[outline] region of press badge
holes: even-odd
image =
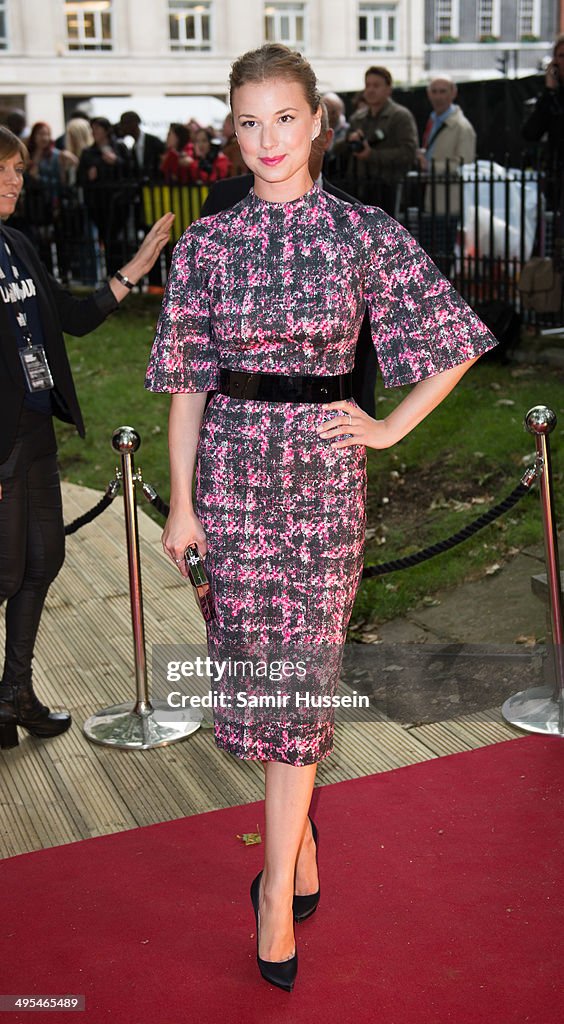
[[[45,351],[44,346],[39,344],[35,345],[28,343],[24,349],[20,349],[19,353],[29,392],[36,392],[46,390],[53,388],[54,384]]]

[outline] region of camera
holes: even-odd
[[[349,141],[349,148],[352,153],[358,153],[362,152],[367,141],[363,133],[361,137],[362,138]],[[369,142],[370,148],[374,148],[378,146],[380,142],[384,141],[386,137],[384,131],[377,127],[374,132],[372,140]]]
[[[358,153],[362,152],[364,148],[365,140],[363,134],[361,138],[350,141],[349,144],[350,151],[353,153]]]

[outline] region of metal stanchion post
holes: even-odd
[[[564,736],[564,631],[557,531],[552,488],[549,435],[556,426],[556,415],[551,409],[544,406],[536,406],[529,411],[525,419],[526,427],[535,437],[538,460],[542,460],[542,471],[540,485],[547,570],[548,594],[552,636],[551,650],[554,685],[532,688],[518,693],[506,700],[502,708],[502,713],[507,721],[526,731],[554,734]]]
[[[132,427],[124,426],[113,432],[112,445],[121,456],[129,574],[129,582],[134,648],[136,684],[136,700],[107,708],[97,712],[86,721],[83,728],[87,737],[98,744],[130,749],[143,749],[166,745],[184,738],[199,728],[202,716],[199,711],[191,709],[172,709],[165,701],[155,700],[151,702],[148,691],[137,515],[133,453],[140,447],[140,437]]]

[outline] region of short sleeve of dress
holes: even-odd
[[[178,393],[203,392],[216,389],[218,384],[218,362],[211,329],[209,288],[204,271],[205,257],[201,239],[192,226],[181,238],[175,248],[146,376],[145,387],[150,391]]]
[[[464,362],[489,350],[497,344],[496,339],[408,232],[396,221],[378,209],[356,207],[367,260],[365,275],[365,298],[369,312],[373,340],[386,387],[413,383]]]

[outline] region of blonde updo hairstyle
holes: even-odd
[[[281,44],[269,43],[257,49],[249,51],[241,56],[233,63],[229,79],[230,101],[232,107],[234,93],[239,88],[249,83],[257,84],[276,79],[282,79],[300,84],[313,114],[318,112],[320,100],[315,73],[307,60],[299,53]]]

